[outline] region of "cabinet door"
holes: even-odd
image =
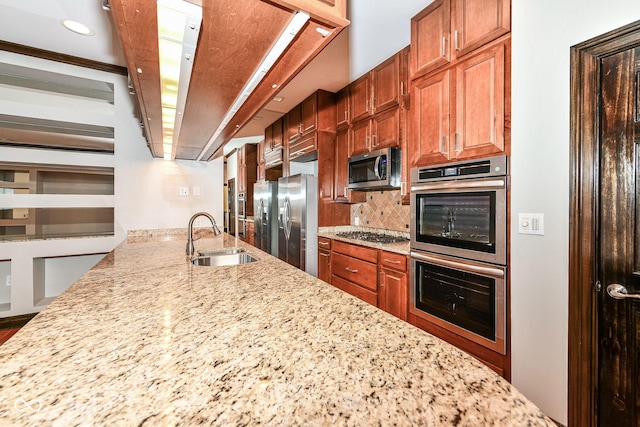
[[[412,18],[411,23],[411,74],[412,78],[416,78],[449,62],[450,62],[450,0],[436,0],[421,12]]]
[[[301,135],[304,135],[317,129],[317,92],[316,92],[305,100],[300,104],[300,121]]]
[[[331,272],[330,255],[329,251],[318,250],[318,278],[326,282],[327,283],[331,283]]]
[[[370,136],[372,150],[376,150],[382,148],[399,146],[400,142],[400,126],[399,107],[394,108],[394,109],[378,114],[371,119],[371,138]]]
[[[451,107],[450,102],[450,70],[431,76],[425,76],[412,83],[412,99],[413,107],[410,113],[412,117],[409,127],[410,134],[408,143],[410,155],[409,160],[411,167],[418,167],[441,162],[449,159],[450,124],[449,120]]]
[[[347,194],[348,178],[349,133],[347,128],[337,132],[336,137],[335,171],[334,188],[335,200],[341,202],[348,202]]]
[[[337,93],[336,102],[336,126],[339,128],[348,126],[350,122],[349,99],[349,85]]]
[[[460,63],[456,68],[456,116],[454,142],[455,152],[455,157],[459,159],[495,154],[504,152],[505,146],[504,130],[505,126],[505,59],[508,41],[484,49],[476,55]]]
[[[407,321],[408,303],[408,276],[406,272],[400,272],[382,267],[380,275],[380,286],[378,292],[378,298],[379,308],[403,320]]]
[[[370,120],[365,120],[367,121],[362,121],[352,124],[350,131],[350,136],[349,140],[350,144],[349,154],[348,157],[358,154],[365,153],[370,151]]]
[[[317,151],[317,141],[316,132],[291,142],[289,148],[289,161],[297,158],[311,153]]]
[[[273,148],[273,131],[275,123],[265,128],[265,138],[263,146],[263,155],[271,152]]]
[[[272,139],[271,150],[274,150],[283,147],[284,138],[283,135],[283,125],[284,121],[282,118],[274,122],[272,126]]]
[[[351,123],[370,117],[370,80],[369,73],[366,74],[349,85],[350,95],[349,99],[351,115]]]
[[[302,135],[301,128],[301,104],[298,104],[287,113],[285,117],[286,137],[288,141],[291,141],[297,139]]]
[[[246,180],[246,165],[244,164],[239,164],[238,167],[238,193],[245,193],[247,189]]]
[[[400,95],[400,86],[401,80],[400,76],[401,60],[404,56],[400,53],[391,57],[375,68],[372,72],[371,83],[372,81],[371,113],[376,114],[392,107],[399,105]]]
[[[456,57],[460,57],[485,44],[509,32],[510,30],[510,0],[453,0],[453,36],[454,48],[456,52]]]

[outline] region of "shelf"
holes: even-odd
[[[59,295],[103,258],[106,254],[105,253],[96,254],[69,256],[33,258],[33,302],[34,306],[46,306]]]
[[[11,286],[6,286],[8,277],[11,277],[11,260],[0,260],[0,312],[5,311],[9,311],[11,308]]]

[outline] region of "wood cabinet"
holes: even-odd
[[[319,236],[318,239],[318,278],[328,283],[331,283],[331,239]]]
[[[412,103],[409,145],[411,154],[410,166],[415,167],[438,163],[444,161],[465,159],[509,152],[509,138],[506,126],[509,117],[510,79],[510,39],[506,37],[483,48],[441,72],[431,73],[412,82]]]
[[[411,78],[416,78],[440,67],[475,50],[484,45],[510,32],[510,0],[477,0],[473,1],[459,0],[436,0],[411,19]]]
[[[265,129],[265,137],[263,151],[265,169],[282,166],[284,157],[283,151],[284,147],[284,139],[283,120],[281,117]]]
[[[400,108],[396,108],[382,112],[368,120],[355,123],[350,127],[350,148],[348,157],[358,154],[389,147],[395,147],[400,145]]]
[[[253,212],[253,186],[256,181],[257,175],[257,144],[246,144],[239,148],[237,156],[238,166],[237,188],[238,194],[245,194],[247,202],[247,212]]]
[[[350,147],[349,146],[349,129],[339,129],[336,134],[335,153],[335,161],[334,166],[335,170],[334,177],[334,200],[341,203],[361,203],[366,201],[366,192],[360,191],[355,191],[348,189],[348,160]]]
[[[383,310],[403,320],[407,321],[408,309],[408,291],[409,287],[408,276],[408,260],[406,255],[385,251],[380,251],[380,258],[379,262],[380,270],[379,272],[380,280],[378,288],[378,307]]]
[[[376,67],[368,73],[362,76],[349,85],[349,107],[351,124],[366,119],[387,109],[400,105],[402,97],[406,94],[407,78],[403,71],[403,62],[408,61],[406,51],[402,50]]]
[[[337,129],[349,126],[350,122],[350,116],[349,89],[348,85],[336,94],[336,125]]]
[[[242,238],[243,241],[252,245],[255,245],[255,223],[253,219],[246,219],[244,222],[244,227],[245,233],[243,237]]]
[[[291,161],[303,161],[310,160],[315,157],[318,144],[317,139],[313,132],[328,132],[335,133],[336,125],[335,121],[336,117],[335,94],[320,90],[310,96],[301,103],[295,107],[285,115],[286,131],[285,139],[288,145],[287,150],[288,154],[287,158]]]
[[[339,241],[333,241],[331,253],[331,284],[373,305],[377,305],[377,270],[378,250],[357,245],[350,244]]]

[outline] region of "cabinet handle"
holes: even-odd
[[[372,97],[371,106],[371,111],[372,109],[371,113],[374,114],[375,112],[375,97]]]
[[[442,43],[441,56],[446,56],[446,37],[442,37]]]
[[[370,138],[368,135],[365,139],[365,147],[368,148],[369,148],[369,142]]]
[[[441,139],[441,153],[444,155],[446,155],[445,147],[446,141],[446,136],[442,136]]]
[[[321,253],[320,252],[320,256],[329,257],[329,254]]]
[[[346,185],[343,189],[343,194],[346,198],[347,194],[348,188]]]
[[[455,30],[454,33],[454,42],[455,50],[458,51],[460,50],[459,45],[459,34],[458,30]]]
[[[357,273],[358,271],[357,269],[353,270],[355,269],[351,269],[347,267],[345,267],[345,271],[346,270],[352,273]]]
[[[384,262],[395,264],[400,264],[401,262],[401,261],[386,259],[384,259]]]
[[[345,110],[344,113],[346,123],[347,122],[349,121],[349,111]]]
[[[404,90],[404,82],[400,82],[400,95],[403,96],[405,95]]]
[[[376,146],[376,135],[373,135],[371,136],[372,148]]]
[[[380,271],[379,274],[379,285],[380,287],[384,287],[384,272]]]
[[[318,242],[319,245],[327,246],[330,244],[327,242]]]
[[[406,182],[402,181],[404,182],[401,182],[401,195],[404,196],[407,194],[406,189]]]
[[[365,103],[365,108],[366,106],[365,111],[368,112],[369,112],[369,100],[367,99]]]
[[[457,133],[455,133],[455,152],[458,153],[462,150],[459,149],[459,134]]]

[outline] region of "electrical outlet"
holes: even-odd
[[[179,195],[182,196],[188,196],[189,194],[189,187],[180,187],[179,190]]]
[[[7,274],[6,279],[5,285],[8,287],[10,287],[12,283],[12,276]]]

